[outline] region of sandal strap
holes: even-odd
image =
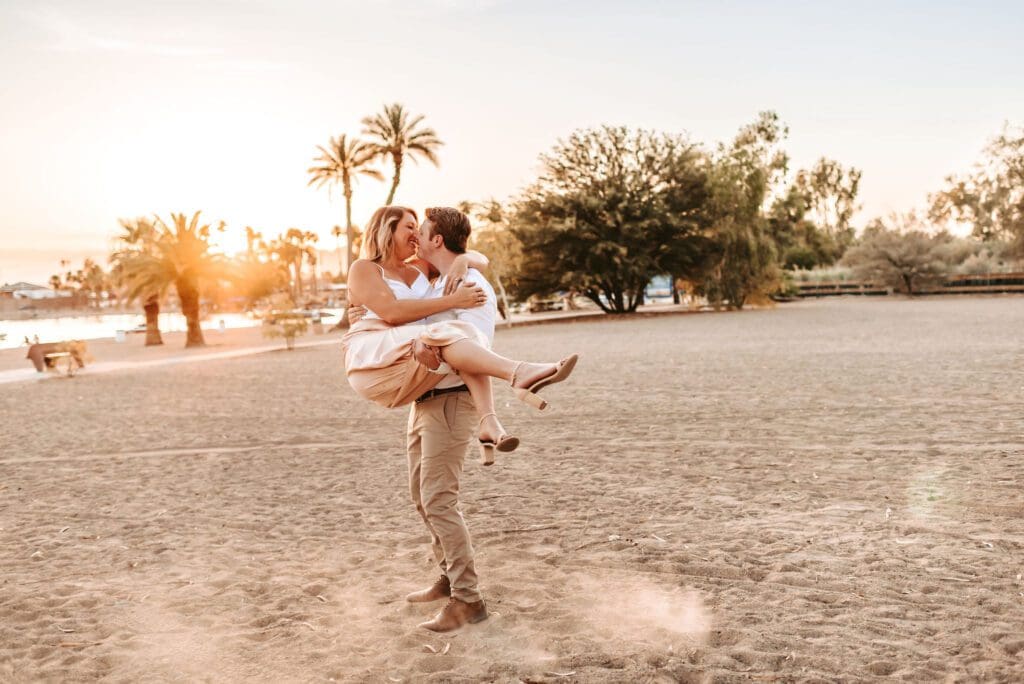
[[[511,375],[510,382],[510,386],[514,387],[516,386],[517,378],[520,368],[527,362],[523,361],[516,362],[516,364]]]

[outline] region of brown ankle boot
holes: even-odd
[[[484,602],[480,601],[468,603],[452,597],[444,607],[433,620],[419,624],[419,626],[435,632],[448,632],[459,628],[467,624],[475,624],[487,619],[488,615]]]
[[[413,603],[430,602],[451,596],[450,580],[446,575],[442,575],[432,586],[426,589],[408,594],[406,600]]]

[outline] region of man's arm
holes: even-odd
[[[466,282],[482,289],[486,296],[485,305],[469,309],[456,309],[454,312],[457,320],[468,322],[481,331],[492,343],[495,330],[497,311],[497,299],[494,291],[490,284],[479,271],[470,268],[466,277]]]

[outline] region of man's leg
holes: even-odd
[[[422,494],[420,486],[421,478],[423,437],[424,427],[431,417],[420,411],[420,404],[413,403],[409,417],[407,432],[407,447],[409,482],[410,496],[431,537],[432,551],[443,575],[447,573],[447,567],[442,546],[439,538],[428,519],[423,505]]]
[[[433,530],[440,542],[453,597],[467,603],[474,603],[481,600],[469,532],[458,505],[459,485],[467,448],[473,435],[476,420],[473,402],[468,393],[460,392],[435,398],[422,403],[417,408],[423,419],[420,447],[420,497],[428,526]]]

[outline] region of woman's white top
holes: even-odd
[[[432,291],[431,283],[421,271],[417,269],[417,277],[411,285],[407,285],[404,281],[391,278],[384,273],[383,268],[378,265],[381,270],[382,278],[392,291],[396,300],[425,299],[431,295]],[[367,312],[364,318],[371,319],[381,319],[378,315],[367,308]],[[405,325],[422,325],[426,323],[425,318],[407,323]]]

